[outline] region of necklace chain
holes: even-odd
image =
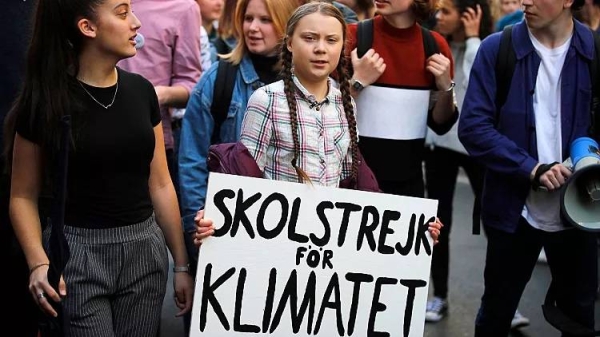
[[[78,82],[84,91],[98,104],[105,109],[108,109],[114,104],[116,96],[118,91],[119,86],[118,79],[116,83],[116,88],[111,102],[107,105],[105,105],[99,102],[84,86],[81,82],[81,81],[78,80]]]

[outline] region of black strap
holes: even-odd
[[[497,126],[499,118],[499,113],[506,101],[512,80],[513,75],[516,64],[516,55],[512,43],[512,32],[513,26],[509,25],[504,28],[501,34],[501,38],[495,67],[496,85],[496,97],[495,101],[496,111],[494,124]],[[473,215],[472,234],[480,234],[481,218],[481,205],[477,204],[481,201],[476,198],[473,210]]]
[[[60,279],[70,258],[70,249],[64,233],[65,208],[67,195],[67,186],[68,168],[71,139],[71,115],[66,115],[61,118],[60,125],[61,129],[60,140],[60,150],[57,157],[56,166],[55,183],[53,192],[54,196],[51,215],[47,220],[51,230],[48,247],[49,268],[48,266],[47,276],[49,284],[58,292]],[[68,335],[69,327],[69,316],[67,312],[63,310],[62,304],[54,301],[50,298],[46,298],[48,302],[59,315],[54,317],[43,315],[38,323],[41,337],[59,337]]]
[[[228,61],[220,60],[218,66],[214,88],[213,99],[211,107],[211,112],[214,122],[214,126],[210,144],[214,144],[220,142],[220,129],[227,116],[233,93],[233,90],[237,73],[238,65],[234,65]]]
[[[424,48],[426,59],[427,59],[433,55],[439,53],[439,47],[437,43],[430,30],[422,26],[421,25],[422,36]]]
[[[600,331],[595,331],[582,325],[563,314],[561,310],[556,307],[556,287],[554,282],[551,282],[546,295],[545,301],[542,307],[543,314],[547,322],[560,331],[571,336],[588,337],[600,336]]]
[[[430,30],[422,26],[421,27],[422,37],[424,49],[425,57],[426,60],[433,55],[439,53],[439,48],[437,43]],[[430,89],[433,90],[437,90],[437,86],[433,83]],[[430,112],[431,114],[431,109]]]
[[[512,34],[513,26],[511,25],[505,27],[501,35],[499,50],[495,67],[496,83],[496,118],[498,115],[500,110],[505,103],[507,98],[516,64],[516,55],[512,43]],[[496,121],[497,124],[498,117]]]
[[[216,39],[215,39],[213,43],[214,48],[215,47],[217,54],[221,54],[221,55],[230,53],[231,51],[231,49],[224,40],[224,39],[220,37]]]
[[[373,19],[368,19],[359,22],[357,28],[357,54],[358,58],[362,58],[367,51],[371,48],[373,40],[374,26]]]
[[[592,84],[592,103],[591,110],[592,126],[590,131],[590,135],[598,140],[600,139],[600,72],[599,74],[600,66],[600,35],[594,32],[593,32],[595,47],[595,53],[589,68],[590,72],[590,77]]]

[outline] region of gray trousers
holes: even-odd
[[[63,274],[67,288],[67,295],[62,301],[63,309],[70,316],[69,337],[152,337],[157,335],[160,321],[168,274],[168,256],[164,236],[153,215],[144,222],[124,227],[101,229],[91,229],[65,226],[64,231],[70,248],[71,256]],[[48,243],[49,229],[44,232],[44,243]]]

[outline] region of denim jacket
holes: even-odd
[[[483,41],[473,65],[458,128],[459,138],[469,153],[487,167],[482,198],[482,220],[485,225],[511,233],[515,231],[529,192],[531,188],[530,175],[538,162],[535,116],[533,108],[533,96],[541,60],[534,48],[528,34],[526,23],[522,21],[514,26],[512,42],[517,60],[506,103],[497,114],[495,105],[496,89],[495,67],[501,35],[497,33],[490,36]],[[588,64],[594,57],[594,39],[591,31],[578,21],[574,21],[574,32],[561,73],[561,108],[562,146],[563,160],[569,157],[570,145],[576,138],[589,135],[591,98],[591,84]]]
[[[190,95],[182,125],[181,131],[178,163],[180,190],[180,204],[182,212],[183,227],[186,232],[195,230],[194,217],[197,211],[204,207],[208,177],[207,158],[214,126],[214,121],[211,113],[214,85],[217,74],[218,62],[215,62],[204,74]],[[239,138],[243,119],[248,100],[253,92],[263,85],[259,80],[249,55],[245,55],[239,66],[227,117],[221,126],[219,142],[224,143],[236,142]]]

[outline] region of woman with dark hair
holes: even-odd
[[[452,225],[452,209],[454,193],[459,167],[465,171],[477,200],[482,193],[483,169],[468,154],[458,139],[457,129],[458,123],[445,135],[437,135],[430,131],[428,135],[428,143],[432,149],[426,158],[426,177],[428,197],[439,201],[438,208],[438,215],[445,225],[442,229],[438,245],[434,247],[432,258],[432,279],[434,298],[427,303],[426,322],[436,322],[440,320],[447,314],[448,306],[449,244],[449,236]],[[492,32],[493,24],[489,5],[487,0],[441,0],[436,17],[437,22],[436,30],[448,39],[455,65],[455,95],[457,107],[460,112],[469,81],[469,75],[476,55],[482,40]],[[529,321],[517,311],[513,319],[512,328],[528,325]]]
[[[24,86],[7,120],[5,136],[11,173],[10,217],[30,269],[29,290],[36,303],[46,315],[58,316],[50,302],[60,302],[65,316],[69,318],[65,336],[155,336],[158,331],[168,272],[167,245],[175,262],[174,288],[180,315],[191,309],[193,290],[192,278],[186,271],[188,262],[183,239],[176,196],[167,167],[158,100],[152,84],[140,76],[116,68],[117,61],[136,55],[136,33],[141,24],[133,13],[129,0],[39,0],[28,58]],[[72,127],[67,178],[64,235],[70,250],[70,257],[56,290],[48,282],[49,254],[47,247],[52,224],[47,224],[43,232],[38,198],[49,195],[56,184],[54,167],[59,153],[60,120],[66,115],[71,115]]]

